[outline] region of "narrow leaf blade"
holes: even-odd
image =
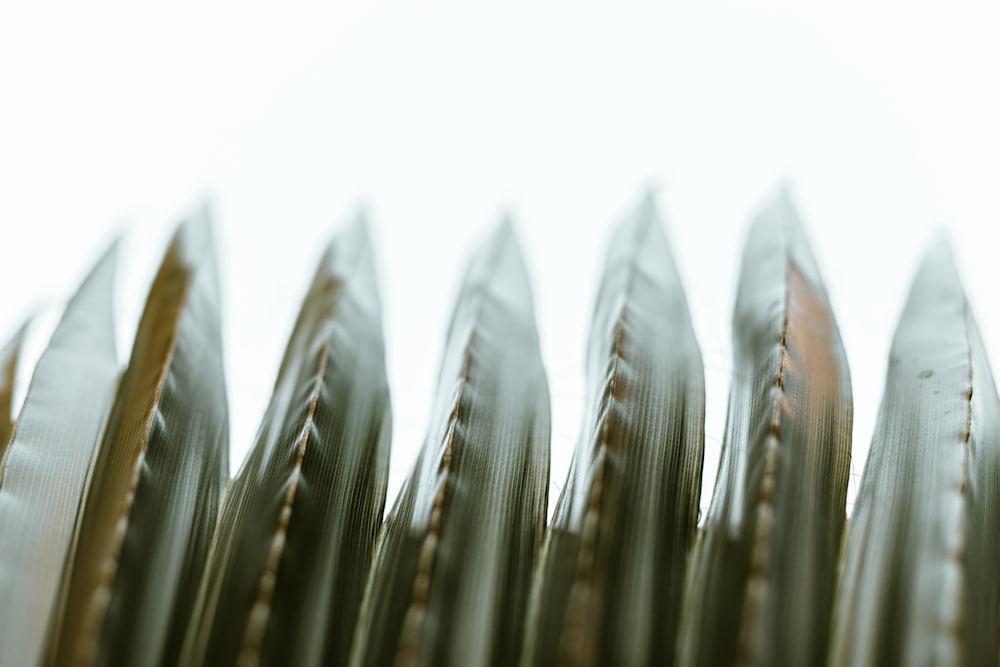
[[[206,569],[203,608],[185,664],[345,664],[385,504],[391,424],[380,309],[372,253],[366,226],[361,219],[334,241],[321,261],[291,337],[270,404],[252,451],[227,495],[210,566]]]
[[[694,336],[683,290],[666,237],[650,199],[617,229],[609,249],[591,328],[588,357],[588,397],[590,408],[567,484],[560,499],[546,543],[546,555],[529,620],[526,664],[661,664],[673,660],[689,552],[696,534],[704,444],[704,378],[700,350]]]
[[[1000,526],[1000,404],[982,342],[945,242],[938,242],[924,260],[914,282],[893,341],[884,396],[847,539],[831,657],[834,662],[966,664],[996,663],[998,652],[998,613],[1000,609]]]
[[[50,621],[59,604],[58,588],[72,543],[78,510],[102,426],[106,420],[119,373],[114,347],[113,288],[117,254],[117,244],[104,255],[70,301],[34,371],[4,466],[0,498],[0,583],[0,665],[34,665],[40,662]]]
[[[746,248],[734,316],[734,366],[727,427],[715,489],[696,555],[698,563],[687,597],[680,661],[684,664],[763,664],[786,665],[821,664],[826,655],[849,473],[853,411],[849,371],[839,333],[814,260],[789,199],[783,194],[755,222]]]
[[[82,510],[79,538],[67,583],[65,612],[52,639],[48,660],[53,663],[175,664],[194,605],[228,472],[228,419],[222,360],[218,284],[208,211],[202,211],[179,227],[151,289],[137,333],[133,351],[95,461],[94,472]]]
[[[506,223],[472,260],[449,329],[430,431],[417,463],[387,519],[373,567],[352,655],[352,665],[430,664],[505,665],[518,661],[533,565],[544,534],[548,485],[550,416],[547,384],[541,362],[528,278],[513,232]]]

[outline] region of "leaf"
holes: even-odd
[[[213,243],[207,211],[202,212],[178,228],[152,286],[138,330],[129,365],[124,375],[95,462],[80,519],[79,537],[66,582],[65,608],[55,627],[46,661],[56,664],[175,664],[194,603],[228,473],[228,429],[218,306],[218,287]]]
[[[27,327],[26,322],[0,351],[0,485],[2,485],[3,461],[14,431],[13,404],[13,393],[18,360]]]
[[[940,240],[926,256],[915,279],[893,341],[883,401],[847,537],[831,655],[834,664],[995,664],[1000,648],[1000,573],[997,569],[1000,556],[1000,403],[983,346],[946,243]]]
[[[704,443],[704,374],[681,283],[652,200],[647,201],[617,229],[610,246],[591,327],[587,364],[590,408],[566,485],[557,507],[545,548],[545,557],[529,623],[526,664],[661,664],[673,660],[688,557],[696,535]]]
[[[550,409],[546,379],[541,362],[528,277],[511,227],[505,223],[472,260],[450,325],[429,434],[416,463],[386,521],[375,558],[351,660],[353,665],[509,665],[518,660],[533,566],[544,535],[549,467]]]
[[[34,371],[4,466],[0,500],[0,609],[0,665],[36,665],[41,658],[47,629],[58,601],[58,587],[73,538],[78,509],[100,432],[106,419],[118,377],[118,365],[115,354],[113,316],[113,288],[118,244],[111,247],[85,280],[68,305]]]
[[[697,565],[686,600],[679,660],[680,664],[732,664],[803,665],[823,664],[828,645],[838,554],[844,520],[851,448],[852,404],[849,372],[838,330],[815,264],[788,197],[783,194],[756,219],[746,248],[733,322],[734,368],[727,427],[714,494],[696,553]]]
[[[385,504],[391,424],[380,309],[371,248],[366,225],[361,218],[333,242],[323,258],[301,310],[254,447],[227,495],[211,562],[205,573],[205,612],[183,664],[345,664]]]

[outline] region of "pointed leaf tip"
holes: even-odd
[[[944,275],[950,274],[955,281],[959,281],[957,263],[950,237],[944,230],[938,230],[933,235],[932,239],[922,257],[918,273],[929,272],[935,272]]]
[[[519,241],[512,215],[509,213],[505,213],[501,217],[495,228],[495,230],[491,236],[491,245],[510,244],[519,246]]]
[[[321,261],[322,270],[341,280],[345,280],[354,272],[360,269],[370,271],[373,263],[373,247],[368,224],[363,215],[358,215],[345,225],[330,241],[327,245]]]
[[[516,301],[532,304],[530,281],[522,248],[513,224],[510,218],[504,218],[489,237],[475,251],[467,266],[463,283],[467,287],[473,284],[481,284],[489,290],[499,290],[505,294],[518,295]]]
[[[179,223],[171,239],[170,248],[179,252],[186,262],[198,263],[200,259],[206,255],[214,256],[216,245],[214,215],[211,207],[207,204],[203,204]]]

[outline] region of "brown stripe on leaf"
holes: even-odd
[[[507,665],[516,662],[520,650],[531,577],[544,532],[549,468],[549,405],[547,385],[539,351],[531,294],[521,254],[509,225],[505,224],[472,260],[449,328],[430,431],[414,468],[386,521],[369,581],[351,661],[352,665]]]
[[[839,334],[815,263],[790,202],[783,194],[757,218],[748,240],[734,315],[734,368],[726,433],[713,498],[696,553],[697,562],[688,590],[679,659],[684,664],[820,664],[826,655],[840,540],[845,517],[853,413],[849,371]]]
[[[197,613],[192,621],[183,662],[192,665],[317,664],[340,665],[346,662],[385,503],[391,421],[379,298],[367,225],[360,219],[332,242],[319,265],[293,331],[257,439],[227,495],[209,565],[205,574]]]
[[[523,664],[658,664],[670,661],[674,654],[688,560],[696,531],[704,440],[704,379],[700,351],[694,336],[683,291],[666,237],[650,198],[617,229],[611,241],[591,326],[587,362],[590,405],[568,480],[556,510],[533,597]]]
[[[67,583],[65,613],[52,635],[48,660],[54,664],[175,664],[189,622],[228,473],[228,418],[223,372],[215,251],[207,211],[202,211],[178,228],[152,286],[136,336],[132,354],[95,459],[91,482],[82,506],[78,540]]]

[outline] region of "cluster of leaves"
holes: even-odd
[[[119,373],[114,348],[112,299],[117,249],[112,247],[82,282],[38,363],[15,422],[10,401],[24,328],[0,352],[0,665],[469,665],[986,664],[1000,653],[1000,405],[983,346],[948,250],[938,243],[918,272],[893,344],[884,399],[853,519],[845,519],[853,408],[847,359],[819,272],[790,202],[782,194],[758,216],[747,242],[733,320],[734,373],[720,467],[708,516],[698,530],[704,443],[704,372],[678,271],[652,201],[644,201],[611,237],[587,347],[587,410],[568,478],[548,526],[550,407],[527,272],[511,226],[505,222],[471,259],[451,318],[429,432],[410,475],[384,520],[391,423],[380,306],[368,229],[360,219],[330,243],[303,303],[253,447],[235,479],[228,480],[228,416],[222,362],[216,254],[207,210],[180,225],[150,291],[126,369]]]

